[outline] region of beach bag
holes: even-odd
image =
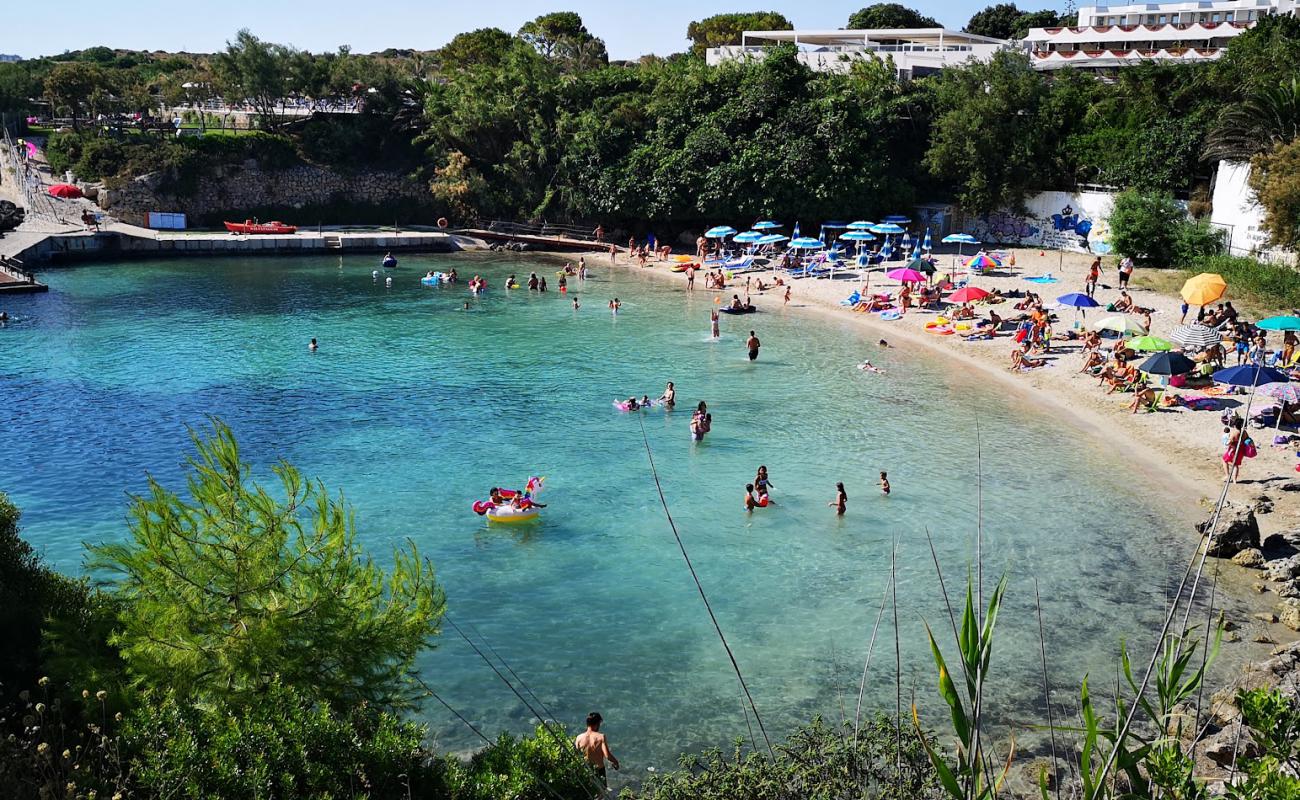
[[[1244,443],[1242,449],[1242,455],[1246,458],[1254,458],[1258,455],[1258,451],[1253,439],[1248,438]]]
[[[1183,375],[1176,375],[1169,378],[1169,386],[1176,388],[1181,388],[1186,386],[1186,377]]]
[[[1020,329],[1015,333],[1014,341],[1018,343],[1022,343],[1025,339],[1029,331],[1025,329]]]

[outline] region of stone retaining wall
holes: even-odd
[[[222,219],[242,220],[263,210],[277,210],[301,225],[362,222],[358,219],[322,218],[341,209],[370,209],[375,219],[391,221],[399,215],[411,223],[413,210],[434,219],[432,201],[426,186],[398,172],[371,170],[342,172],[311,164],[276,170],[264,170],[251,161],[241,166],[223,166],[200,178],[194,190],[180,193],[169,191],[163,175],[156,173],[136,178],[120,189],[100,189],[97,203],[120,221],[144,226],[146,212],[177,212],[187,214],[190,226],[219,226]]]

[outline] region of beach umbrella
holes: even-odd
[[[882,261],[887,261],[892,259],[893,255],[893,246],[887,234],[881,249],[880,254]]]
[[[907,264],[906,268],[923,273],[928,276],[934,274],[936,270],[934,264],[927,259],[923,258],[916,258]]]
[[[871,229],[876,223],[869,221],[857,221],[850,223],[847,227],[848,229],[854,231],[866,231]]]
[[[760,237],[755,243],[760,245],[773,244],[790,239],[786,236],[777,234],[768,234]]]
[[[1210,327],[1198,324],[1190,324],[1177,326],[1168,336],[1170,340],[1190,350],[1202,350],[1218,344],[1222,338],[1218,331]]]
[[[729,226],[716,226],[706,231],[704,236],[708,238],[724,238],[737,233],[736,229]]]
[[[949,302],[958,303],[964,303],[977,301],[985,298],[989,296],[989,292],[977,287],[965,287],[954,292],[947,298]]]
[[[802,237],[791,240],[790,247],[800,249],[819,249],[825,246],[821,240],[809,237]]]
[[[903,234],[901,241],[901,245],[902,249],[909,252],[912,248],[911,238],[909,233],[905,231]]]
[[[83,193],[81,189],[74,185],[66,183],[58,183],[49,187],[47,191],[51,196],[63,199],[74,199],[83,197]]]
[[[1284,406],[1300,402],[1300,391],[1294,383],[1288,382],[1271,382],[1256,387],[1255,392],[1257,396],[1269,397],[1276,400]],[[1282,409],[1279,408],[1275,427],[1275,431],[1279,430],[1282,419]]]
[[[1263,384],[1257,387],[1255,391],[1256,395],[1269,397],[1285,403],[1293,403],[1300,402],[1300,387],[1295,383],[1289,382],[1272,382]]]
[[[886,272],[886,277],[903,282],[922,282],[926,280],[926,276],[918,271],[907,268],[900,268]]]
[[[1220,370],[1212,374],[1212,379],[1217,383],[1221,383],[1237,386],[1249,386],[1256,387],[1269,383],[1286,383],[1290,380],[1287,374],[1278,369],[1257,365],[1247,364]]]
[[[1174,352],[1158,352],[1139,365],[1138,370],[1153,375],[1180,375],[1195,369],[1196,363],[1182,354]]]
[[[968,270],[975,269],[987,269],[1001,266],[1000,262],[987,254],[983,253],[979,253],[966,262],[966,267]]]
[[[927,252],[932,250],[932,241],[930,229],[927,226],[922,246],[922,250]]]
[[[911,222],[910,218],[904,215],[887,215],[882,221],[886,223],[899,224],[905,224]]]
[[[1136,321],[1121,315],[1117,315],[1103,318],[1094,323],[1092,327],[1097,331],[1111,331],[1126,335],[1132,334],[1143,335],[1147,333],[1146,328]]]
[[[1222,297],[1227,288],[1226,282],[1220,275],[1212,273],[1202,273],[1187,280],[1180,291],[1181,296],[1188,304],[1203,306],[1214,302]]]
[[[854,241],[873,241],[878,238],[871,233],[865,230],[851,230],[841,235],[839,239]]]
[[[834,220],[823,222],[821,228],[829,230],[834,230],[845,229],[849,227],[849,223],[841,221]]]
[[[1255,323],[1255,327],[1265,330],[1276,331],[1295,331],[1300,330],[1300,317],[1283,315],[1284,316],[1275,316],[1266,318]]]
[[[779,228],[783,227],[780,223],[770,220],[766,220],[755,223],[752,228],[759,231],[779,229]]]
[[[871,226],[870,230],[875,233],[882,234],[890,234],[895,235],[905,233],[905,229],[894,223],[886,222]]]
[[[795,222],[792,233],[792,238],[797,239],[801,237],[800,230],[800,226],[799,222]]]
[[[761,232],[755,231],[748,231],[736,234],[733,238],[734,242],[745,244],[751,243],[755,243],[764,236]]]
[[[1057,302],[1063,305],[1074,307],[1082,309],[1098,307],[1101,304],[1089,296],[1082,293],[1071,293],[1057,297]]]
[[[980,244],[979,240],[969,234],[962,233],[946,235],[941,241],[944,243],[971,244]]]
[[[1134,338],[1126,343],[1127,348],[1143,352],[1163,352],[1172,351],[1174,347],[1173,343],[1158,337],[1147,335]],[[1157,374],[1167,374],[1165,373],[1154,373]]]

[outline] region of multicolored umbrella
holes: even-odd
[[[1255,394],[1272,398],[1288,404],[1300,402],[1300,390],[1294,382],[1270,382],[1256,387]]]
[[[977,287],[965,287],[954,292],[947,298],[949,302],[960,303],[974,302],[988,297],[990,293]]]
[[[1263,330],[1278,331],[1295,331],[1300,330],[1300,317],[1285,315],[1265,318],[1255,323],[1255,327]]]
[[[1174,347],[1173,343],[1158,337],[1148,335],[1135,338],[1126,342],[1126,347],[1137,351],[1146,352],[1163,352],[1172,351]]]
[[[1220,275],[1213,273],[1202,273],[1187,280],[1180,291],[1181,296],[1188,304],[1203,306],[1216,301],[1223,296],[1227,288],[1227,283]]]
[[[967,269],[987,269],[1000,267],[1002,263],[985,253],[979,253],[967,261],[965,265]]]
[[[1123,335],[1128,335],[1132,334],[1143,335],[1147,334],[1147,329],[1135,320],[1121,315],[1117,315],[1103,318],[1092,324],[1093,329],[1099,331],[1105,330],[1119,333]]]
[[[925,275],[915,270],[907,268],[897,268],[886,273],[886,277],[903,282],[923,282],[927,279]]]
[[[1217,330],[1200,324],[1188,324],[1175,327],[1167,338],[1189,350],[1203,350],[1220,343],[1222,336]]]
[[[729,226],[716,226],[706,231],[703,235],[707,238],[724,238],[737,233],[736,229]]]

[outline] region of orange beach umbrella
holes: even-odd
[[[1180,293],[1183,299],[1189,304],[1203,306],[1215,302],[1223,296],[1227,288],[1227,283],[1219,274],[1211,273],[1201,273],[1187,280],[1183,286]]]

